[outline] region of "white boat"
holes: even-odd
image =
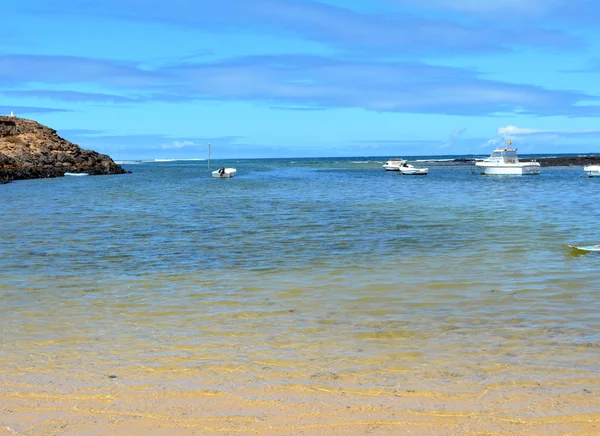
[[[406,163],[405,163],[399,168],[399,172],[403,175],[427,175],[428,173],[428,168],[417,168],[410,164]]]
[[[600,164],[596,165],[592,165],[584,166],[583,170],[587,175],[589,177],[600,177]]]
[[[407,162],[406,160],[399,158],[392,158],[383,164],[383,168],[387,171],[399,171],[401,166]]]
[[[600,244],[596,245],[588,246],[580,246],[570,245],[569,243],[568,247],[572,248],[573,250],[577,250],[587,252],[600,252]]]
[[[516,149],[506,147],[495,149],[489,158],[476,162],[475,165],[480,168],[481,174],[492,175],[530,175],[539,174],[541,170],[541,166],[540,163],[534,161],[528,162],[519,162]]]
[[[231,178],[235,176],[236,170],[235,168],[226,168],[222,167],[224,168],[219,168],[219,169],[212,172],[212,176],[215,178]]]
[[[65,171],[64,176],[87,176],[90,174],[86,173],[80,173],[66,172]]]

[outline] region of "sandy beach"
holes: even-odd
[[[332,373],[315,374],[304,380],[281,372],[265,370],[259,373],[249,373],[240,368],[223,368],[219,372],[166,370],[160,372],[130,368],[119,371],[119,375],[50,371],[45,373],[2,375],[0,379],[0,434],[13,435],[130,435],[134,434],[165,435],[259,434],[264,435],[398,435],[596,435],[600,433],[600,380],[580,378],[572,381],[570,393],[554,396],[544,395],[548,390],[533,380],[478,385],[445,379],[421,381],[422,389],[407,389],[401,386],[373,388],[369,379],[365,388],[355,388],[357,380],[348,375]]]

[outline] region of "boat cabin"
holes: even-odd
[[[502,149],[495,149],[487,160],[488,162],[503,163],[514,164],[518,163],[517,150],[508,148],[504,148]]]

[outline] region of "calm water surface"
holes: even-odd
[[[450,384],[460,380],[470,383],[536,380],[559,392],[573,377],[597,377],[600,370],[600,255],[578,255],[565,248],[565,243],[600,244],[597,213],[600,199],[600,180],[581,178],[582,168],[545,168],[538,177],[494,177],[473,175],[469,166],[431,166],[428,177],[410,177],[382,171],[381,160],[319,159],[299,162],[264,160],[214,163],[238,168],[236,179],[211,179],[205,162],[146,163],[127,166],[132,175],[19,181],[0,187],[0,364],[7,370],[38,371],[40,367],[142,366],[150,369],[227,365],[259,372],[273,367],[290,379],[309,380],[317,374],[336,374],[350,383],[389,386],[399,382]]]

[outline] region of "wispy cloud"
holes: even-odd
[[[428,113],[455,115],[494,115],[499,114],[587,116],[600,115],[600,105],[589,104],[598,102],[599,97],[574,90],[553,90],[534,85],[508,83],[482,78],[479,72],[471,69],[432,65],[420,62],[381,61],[346,58],[328,58],[317,56],[252,56],[233,58],[219,61],[178,64],[149,71],[119,62],[70,57],[32,56],[0,56],[0,80],[7,77],[25,87],[32,83],[66,87],[73,83],[86,83],[106,92],[88,93],[48,90],[38,91],[38,96],[67,102],[82,101],[113,102],[123,104],[145,103],[149,101],[168,102],[184,102],[210,100],[243,101],[280,108],[306,109],[358,108],[383,112]],[[32,95],[31,90],[2,91],[18,96]],[[51,68],[48,78],[41,72]]]
[[[259,0],[181,1],[146,0],[142,5],[138,0],[108,0],[101,2],[82,2],[78,0],[55,0],[50,7],[39,1],[36,11],[51,14],[79,14],[83,16],[102,16],[115,19],[154,23],[162,26],[166,24],[202,31],[222,32],[243,31],[272,36],[295,38],[312,41],[351,52],[368,50],[380,53],[397,54],[498,52],[521,46],[571,48],[584,44],[580,38],[549,26],[515,26],[513,21],[518,20],[520,13],[534,10],[535,6],[523,6],[532,3],[542,5],[541,1],[495,1],[491,2],[436,0],[431,4],[438,8],[453,8],[460,11],[483,11],[499,13],[511,12],[509,19],[487,22],[467,21],[463,19],[433,18],[407,13],[406,6],[417,6],[422,9],[424,4],[415,0],[395,1],[398,7],[390,13],[380,14],[361,12],[313,0]]]
[[[96,93],[56,90],[41,90],[26,90],[4,91],[0,90],[0,95],[11,98],[26,98],[45,99],[59,101],[76,103],[81,102],[112,103],[137,103],[147,101],[147,98],[137,97],[131,97],[101,93]]]
[[[429,0],[425,1],[417,0],[386,0],[387,2],[401,6],[408,6],[420,8],[448,10],[477,14],[491,15],[508,14],[507,19],[516,19],[521,18],[513,14],[524,14],[527,16],[537,16],[545,14],[555,10],[565,4],[567,0],[496,0],[491,1],[471,0]],[[579,2],[581,0],[568,0],[571,4]]]
[[[168,78],[155,71],[144,70],[138,64],[119,61],[70,56],[50,55],[13,55],[0,56],[0,87],[15,86],[31,83],[95,83],[107,86],[124,87],[132,87],[151,86],[159,81],[166,82]]]
[[[198,147],[201,145],[197,143],[196,142],[187,140],[183,141],[180,141],[176,140],[169,143],[160,145],[160,146],[156,148],[165,149],[178,149],[185,148]]]
[[[495,0],[491,1],[471,0],[379,0],[400,7],[406,7],[422,11],[433,11],[439,13],[450,14],[455,13],[457,18],[466,14],[472,19],[487,23],[489,26],[496,27],[504,25],[517,29],[524,25],[536,29],[551,28],[560,29],[572,24],[594,26],[597,22],[596,18],[600,13],[600,3],[594,0]]]
[[[458,139],[466,132],[467,128],[463,127],[464,128],[457,128],[452,131],[449,136],[445,141],[438,145],[437,149],[443,150],[447,149],[453,146]]]
[[[215,145],[211,151],[214,157],[218,158],[228,154],[242,156],[249,146],[244,141],[244,137],[234,136],[188,137],[178,137],[165,134],[146,134],[134,133],[116,134],[109,131],[85,129],[62,129],[58,131],[62,137],[87,149],[101,150],[103,153],[107,153],[119,159],[140,158],[171,158],[188,156],[204,158],[207,153],[207,144],[211,143]]]
[[[505,146],[507,140],[511,141],[515,147],[522,149],[525,147],[530,153],[537,149],[550,150],[559,147],[564,153],[566,148],[575,149],[578,151],[588,151],[594,148],[593,144],[600,139],[600,129],[549,129],[529,128],[513,126],[498,127],[497,133],[497,137],[487,141],[486,146],[491,147]],[[591,138],[595,141],[590,143]]]
[[[324,108],[357,107],[375,111],[448,114],[457,115],[492,115],[502,113],[515,113],[537,115],[554,115],[587,116],[600,113],[600,106],[584,106],[581,102],[597,101],[598,97],[576,91],[547,89],[539,86],[514,84],[480,78],[478,72],[469,69],[437,66],[416,62],[393,62],[334,59],[312,56],[252,56],[216,62],[172,67],[166,71],[169,75],[178,77],[178,83],[185,88],[185,95],[208,99],[256,101],[278,106],[285,104],[295,107],[319,107]],[[183,95],[183,89],[176,93]]]
[[[0,114],[4,114],[8,115],[12,111],[18,116],[38,114],[54,113],[63,112],[72,112],[71,110],[60,108],[36,107],[25,106],[15,105],[11,106],[5,105],[0,105]]]
[[[510,136],[533,135],[566,135],[570,136],[579,135],[596,135],[600,134],[600,129],[560,129],[556,130],[548,129],[522,128],[514,126],[499,127],[497,133],[500,136]]]
[[[175,137],[164,134],[141,134],[137,133],[123,134],[115,134],[109,131],[85,129],[64,129],[59,131],[69,140],[74,142],[78,140],[95,143],[118,144],[124,144],[134,147],[140,146],[149,149],[179,149],[187,147],[205,147],[210,143],[219,144],[219,147],[232,145],[239,142],[245,138],[237,136],[203,137]]]

